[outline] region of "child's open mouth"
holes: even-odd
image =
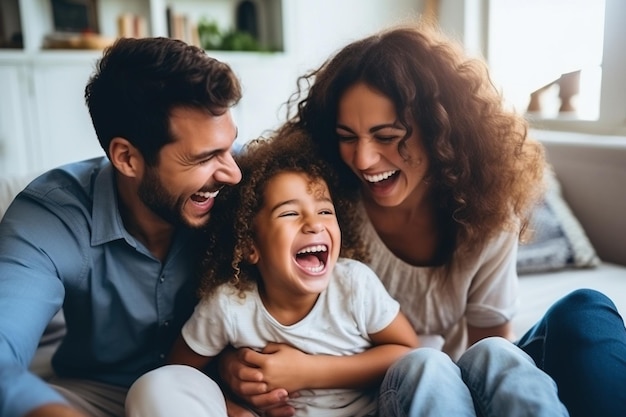
[[[318,244],[305,247],[301,249],[296,253],[295,258],[297,264],[304,269],[312,273],[318,273],[323,271],[327,263],[328,257],[328,246],[323,244]]]

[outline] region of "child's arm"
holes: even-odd
[[[204,369],[214,357],[210,357],[201,355],[192,350],[181,335],[179,335],[172,348],[167,359],[168,364],[179,364],[188,365],[198,369]]]
[[[407,352],[419,346],[419,339],[406,317],[400,312],[386,328],[379,332],[370,335],[374,346],[359,354],[347,356],[319,355],[309,355],[289,346],[281,344],[269,344],[261,353],[246,351],[244,360],[257,367],[263,381],[265,391],[270,391],[276,388],[285,388],[289,392],[295,392],[302,389],[349,388],[364,388],[380,383],[390,365]],[[232,388],[236,389],[246,384],[250,390],[256,389],[252,381],[236,380],[222,373]],[[246,390],[240,390],[244,397],[254,393]]]

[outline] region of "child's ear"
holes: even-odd
[[[257,263],[259,260],[259,255],[257,250],[256,249],[255,245],[252,245],[249,250],[249,252],[246,258],[249,263],[253,265]]]

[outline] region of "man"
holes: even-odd
[[[98,139],[107,156],[70,164],[41,175],[16,198],[0,224],[0,413],[3,417],[72,416],[123,416],[127,388],[143,373],[160,366],[196,302],[194,272],[202,228],[208,222],[215,197],[222,187],[237,184],[242,176],[232,157],[231,148],[238,133],[229,109],[242,97],[239,83],[229,66],[207,56],[202,50],[168,38],[120,39],[105,52],[86,88],[85,97]],[[52,361],[55,375],[50,381],[43,381],[27,370],[47,323],[63,307],[68,331]]]

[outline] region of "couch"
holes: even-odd
[[[623,316],[626,312],[626,137],[607,136],[535,130],[530,133],[544,144],[548,160],[555,172],[564,206],[562,211],[569,211],[571,222],[579,223],[580,231],[588,242],[588,248],[578,248],[583,254],[577,265],[570,264],[558,269],[519,274],[520,304],[519,312],[513,321],[515,333],[520,336],[539,319],[550,305],[564,295],[578,288],[591,288],[603,292],[613,300]],[[568,213],[562,213],[565,218]]]
[[[533,224],[537,231],[536,238],[545,242],[532,242],[520,246],[520,258],[527,262],[525,266],[518,264],[520,272],[519,285],[520,292],[519,311],[513,321],[514,330],[519,337],[559,298],[577,288],[590,288],[600,290],[612,298],[621,312],[626,314],[626,215],[626,137],[608,137],[544,131],[532,131],[533,135],[542,141],[545,146],[547,156],[556,176],[552,189],[550,204],[553,218],[549,233],[542,233],[542,224]],[[42,339],[39,351],[31,366],[34,371],[44,375],[50,373],[49,358],[63,333],[63,316],[58,314]],[[15,194],[21,190],[33,176],[0,178],[0,219]]]

